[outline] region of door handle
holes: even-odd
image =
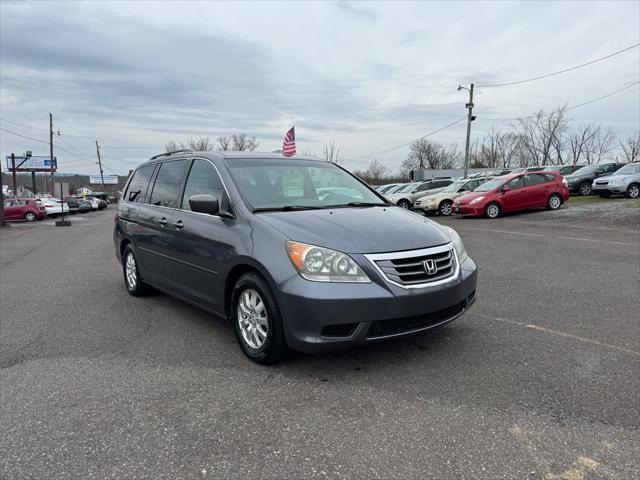
[[[183,220],[179,220],[173,224],[177,229],[182,229],[184,227],[184,223],[181,221]]]
[[[166,218],[164,217],[162,218],[157,222],[162,226],[166,226],[168,222]]]

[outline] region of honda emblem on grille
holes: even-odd
[[[432,275],[436,273],[438,271],[438,267],[434,259],[427,259],[422,262],[425,271],[428,275]]]

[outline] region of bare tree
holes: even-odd
[[[175,152],[176,151],[180,149],[180,148],[174,140],[170,140],[166,145],[165,148],[167,153]]]
[[[572,165],[577,165],[584,156],[588,152],[592,149],[592,144],[597,131],[596,125],[589,123],[584,123],[570,133],[568,141],[569,145],[569,159]]]
[[[497,147],[498,151],[498,156],[500,163],[495,167],[509,168],[521,151],[522,145],[520,137],[514,132],[501,133],[498,139],[498,143]]]
[[[231,137],[223,136],[218,136],[217,139],[218,145],[217,150],[222,151],[226,151],[230,150],[230,147],[232,143]]]
[[[260,145],[255,136],[249,137],[244,133],[239,134],[233,134],[229,136],[221,136],[217,138],[218,145],[217,149],[220,151],[253,151]]]
[[[542,110],[535,112],[531,116],[519,118],[516,128],[522,142],[523,156],[521,160],[522,166],[528,166],[534,164],[543,165],[563,163],[562,153],[565,147],[565,139],[568,123],[566,116],[566,106],[562,104],[548,114]]]
[[[322,158],[328,161],[336,164],[341,165],[344,160],[344,158],[341,153],[341,147],[336,146],[335,142],[332,141],[328,144],[324,144],[322,152]]]
[[[609,155],[613,148],[616,138],[615,132],[612,128],[608,127],[604,130],[601,126],[597,126],[592,139],[586,147],[584,151],[584,156],[588,164],[592,164],[599,163]]]
[[[406,160],[402,164],[402,171],[407,172],[412,170],[435,169],[443,169],[452,168],[455,164],[457,152],[453,155],[442,145],[425,138],[421,138],[413,142],[409,148],[409,154]]]
[[[353,174],[368,184],[377,185],[382,183],[386,180],[388,180],[391,175],[390,171],[387,167],[380,163],[378,159],[374,158],[369,164],[366,170],[354,170]]]
[[[635,162],[640,161],[640,130],[633,135],[624,140],[624,143],[621,139],[620,144],[621,148],[626,161],[629,162]]]

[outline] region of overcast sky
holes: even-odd
[[[54,114],[55,129],[62,133],[53,141],[77,156],[56,149],[62,171],[96,173],[94,140],[98,139],[107,164],[106,173],[124,173],[149,157],[163,151],[167,141],[244,132],[258,137],[261,151],[277,150],[288,127],[296,125],[298,152],[320,152],[323,142],[336,141],[347,160],[345,166],[366,167],[373,153],[409,142],[465,115],[466,92],[457,92],[457,84],[482,84],[515,81],[577,65],[640,42],[640,2],[388,2],[215,2],[2,2],[0,39],[1,95],[0,124],[3,129],[48,141],[48,111]],[[494,125],[508,127],[510,122],[493,120],[525,115],[536,109],[549,109],[563,102],[574,106],[640,80],[640,50],[636,48],[612,58],[569,73],[534,82],[499,88],[477,88],[473,136],[479,136]],[[624,137],[640,129],[640,86],[636,86],[614,96],[570,112],[575,122],[593,121],[612,126]],[[48,146],[0,131],[1,156],[32,150],[34,154],[48,155]],[[465,121],[430,137],[443,143],[464,142]],[[406,146],[379,156],[394,172],[407,154]]]

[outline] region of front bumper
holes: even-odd
[[[422,288],[406,289],[389,283],[371,267],[364,267],[366,259],[356,259],[373,282],[364,284],[308,282],[296,274],[283,283],[278,294],[287,342],[290,348],[307,353],[318,353],[339,350],[359,345],[374,343],[385,339],[414,334],[452,321],[463,313],[474,303],[478,269],[472,259],[468,258],[461,264],[458,274],[445,283]]]
[[[592,184],[592,192],[597,194],[598,193],[603,193],[608,192],[614,194],[622,194],[626,193],[626,186],[623,184],[607,184]]]
[[[478,206],[480,205],[472,205],[468,204],[462,205],[458,205],[454,203],[452,209],[452,213],[459,214],[465,216],[484,216],[484,205]]]

